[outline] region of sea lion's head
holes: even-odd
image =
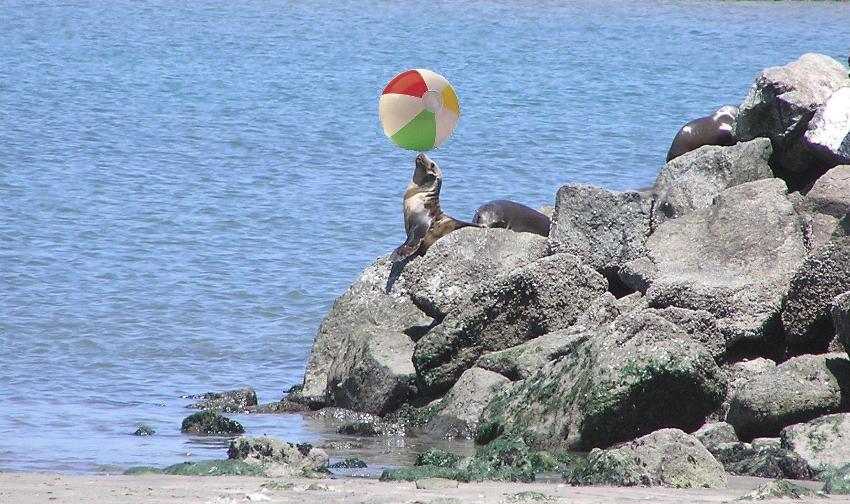
[[[434,189],[439,190],[442,178],[442,173],[440,167],[424,153],[419,153],[415,159],[415,169],[413,177],[413,183],[424,190],[429,190]]]

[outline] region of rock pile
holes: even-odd
[[[588,460],[569,477],[578,483],[660,484],[678,486],[726,485],[720,461],[736,472],[771,471],[786,477],[815,474],[845,461],[850,407],[850,361],[842,346],[850,344],[850,84],[845,66],[823,55],[807,54],[792,63],[760,72],[741,106],[735,130],[737,146],[704,146],[672,160],[661,170],[652,191],[620,193],[573,183],[558,190],[549,238],[501,229],[463,228],[438,241],[425,255],[394,266],[385,256],[375,261],[333,306],[319,329],[301,390],[286,399],[317,409],[332,406],[408,420],[414,425],[438,435],[473,437],[482,444],[497,439],[521,439],[532,448],[593,450]]]

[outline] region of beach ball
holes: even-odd
[[[380,121],[387,136],[397,145],[403,148],[416,151],[426,151],[441,145],[454,129],[459,117],[460,111],[457,97],[453,88],[443,76],[429,70],[416,69],[404,72],[393,78],[385,88],[380,98],[379,107]]]

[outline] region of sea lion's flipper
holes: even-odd
[[[395,249],[390,258],[391,262],[398,262],[405,259],[419,250],[421,244],[432,224],[432,220],[426,212],[421,212],[417,214],[411,214],[406,224],[407,230],[407,240],[399,247]]]

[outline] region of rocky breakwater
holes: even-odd
[[[839,442],[806,442],[828,430],[816,419],[850,410],[850,362],[841,344],[847,342],[850,299],[850,128],[848,69],[824,55],[808,54],[784,66],[762,70],[742,102],[736,128],[737,146],[703,146],[665,164],[651,191],[616,192],[578,184],[565,185],[557,193],[549,238],[499,229],[462,228],[438,241],[426,254],[396,265],[380,257],[335,303],[319,329],[301,390],[287,398],[315,409],[333,406],[371,413],[440,436],[473,436],[482,445],[498,439],[520,439],[533,449],[594,451],[567,479],[576,483],[617,482],[606,470],[627,474],[622,484],[726,485],[717,461],[734,460],[737,475],[761,464],[742,463],[741,457],[757,456],[778,474],[807,475],[826,470],[837,459],[817,452]],[[686,433],[712,431],[711,423],[724,421],[724,443],[702,443]],[[675,476],[659,475],[647,460],[660,467],[668,460],[684,461]],[[804,469],[782,473],[788,459]],[[844,425],[842,416],[822,421]]]

